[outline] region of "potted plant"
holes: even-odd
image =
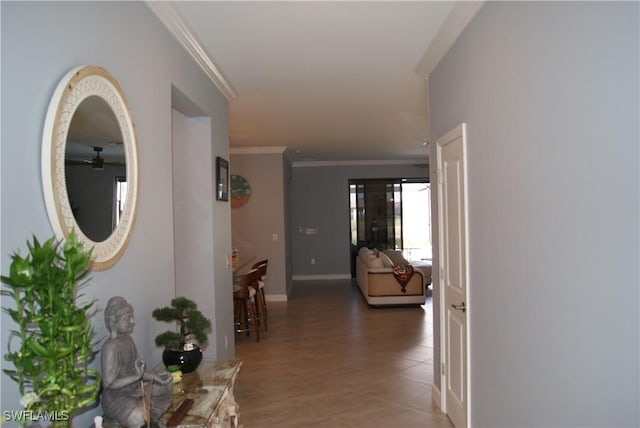
[[[23,418],[45,418],[52,421],[54,427],[70,427],[72,413],[95,402],[100,383],[100,372],[87,367],[95,355],[93,347],[94,332],[88,314],[95,301],[79,305],[77,291],[88,273],[91,251],[86,251],[72,231],[64,243],[52,238],[41,244],[34,236],[31,242],[27,241],[28,253],[25,258],[14,252],[8,275],[0,277],[5,286],[1,292],[2,296],[13,299],[14,305],[3,308],[16,324],[16,329],[11,331],[8,343],[8,352],[3,356],[14,365],[15,370],[4,369],[5,373],[18,384],[22,404],[27,412],[22,413]]]
[[[156,345],[164,347],[163,356],[163,363],[170,369],[176,366],[184,373],[188,373],[194,371],[202,359],[202,352],[201,347],[206,347],[208,339],[207,332],[211,327],[211,321],[198,310],[196,303],[185,297],[176,297],[171,302],[170,306],[155,309],[151,314],[158,321],[178,322],[180,328],[180,332],[167,331],[158,335],[155,339]]]

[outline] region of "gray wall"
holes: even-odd
[[[639,11],[638,2],[487,2],[429,78],[432,136],[436,138],[462,122],[468,123],[468,156],[470,297],[469,302],[471,425],[480,427],[569,426],[639,426],[639,279],[638,270],[639,166]]]
[[[214,202],[215,169],[211,167],[211,120],[207,117],[189,117],[173,109],[172,116],[172,165],[175,287],[175,295],[189,298],[196,302],[203,314],[211,314],[213,325],[224,325],[223,320],[215,319],[220,313],[215,310],[215,288],[209,286],[214,275],[215,247],[212,238],[214,234],[213,210],[216,205],[228,206],[227,202]],[[219,349],[228,353],[233,347],[234,333],[221,330]],[[205,359],[215,359],[215,354],[206,352]],[[229,281],[227,286],[220,289],[232,289]],[[215,340],[215,336],[210,335],[209,340]]]
[[[291,225],[293,274],[295,278],[316,277],[343,277],[347,278],[351,276],[350,257],[350,242],[349,179],[368,178],[426,177],[427,168],[408,165],[347,165],[325,166],[294,166],[292,170],[291,197]],[[307,235],[299,232],[300,228],[315,228],[319,232],[315,235]],[[315,264],[311,264],[311,258],[315,258]]]
[[[268,299],[285,300],[288,286],[286,246],[287,240],[286,219],[285,178],[286,168],[284,154],[240,154],[230,156],[230,173],[243,176],[251,185],[251,197],[244,206],[232,210],[232,245],[239,250],[241,262],[253,256],[258,261],[265,258],[269,260],[267,277],[265,283],[265,293]]]
[[[159,362],[161,351],[153,343],[153,337],[168,326],[151,319],[151,309],[166,304],[175,295],[171,157],[171,86],[175,86],[211,118],[211,157],[219,156],[228,157],[228,107],[225,99],[142,2],[8,2],[4,1],[0,3],[1,12],[2,96],[1,165],[1,271],[7,272],[10,262],[9,253],[20,248],[24,252],[26,239],[32,234],[45,239],[53,234],[46,212],[40,178],[40,156],[42,132],[46,110],[54,89],[62,76],[75,66],[89,64],[103,66],[116,77],[128,99],[135,123],[139,146],[140,178],[138,213],[132,238],[123,256],[115,266],[105,272],[92,272],[92,279],[84,293],[97,299],[99,308],[103,310],[107,299],[115,294],[125,296],[135,308],[136,320],[134,339],[141,355],[151,367]],[[211,218],[203,220],[213,224],[211,238],[214,254],[212,276],[206,285],[212,290],[215,332],[205,355],[225,358],[233,355],[233,349],[225,350],[221,342],[223,334],[232,334],[231,273],[225,267],[225,255],[231,251],[230,211],[227,203],[212,201]],[[3,374],[1,378],[2,409],[17,410],[21,408],[16,384]],[[12,324],[3,311],[1,345],[4,351]],[[90,426],[89,419],[100,410],[96,409],[76,418],[76,426]],[[93,320],[100,339],[106,334],[100,311]],[[2,306],[10,304],[2,297]],[[2,359],[2,369],[9,365]],[[213,159],[205,168],[214,166]]]
[[[284,200],[285,204],[284,217],[284,222],[286,235],[285,248],[285,277],[286,285],[285,289],[288,295],[292,286],[292,261],[293,257],[292,253],[293,249],[291,228],[292,220],[291,210],[292,212],[292,194],[291,190],[292,182],[292,166],[285,154],[283,165],[282,166],[284,182]]]

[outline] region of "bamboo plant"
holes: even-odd
[[[80,296],[77,292],[87,275],[92,251],[85,251],[73,231],[64,242],[52,238],[41,244],[34,236],[31,242],[27,241],[28,255],[22,258],[17,252],[12,255],[9,275],[0,277],[5,286],[1,292],[2,296],[13,299],[15,306],[3,308],[16,324],[16,329],[11,331],[8,343],[8,352],[3,356],[16,368],[4,370],[18,385],[22,403],[30,415],[45,415],[53,420],[53,427],[70,427],[72,412],[94,403],[100,386],[100,373],[88,367],[95,355],[93,345],[94,333],[88,313],[96,301],[77,305]]]

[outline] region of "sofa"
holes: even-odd
[[[356,258],[356,278],[357,284],[363,296],[369,305],[375,306],[390,305],[420,305],[426,303],[427,287],[431,282],[431,266],[429,262],[411,263],[404,258],[399,250],[377,250],[361,247]]]

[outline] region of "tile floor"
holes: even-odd
[[[372,309],[368,306],[351,280],[295,282],[289,302],[268,302],[269,316],[269,332],[261,332],[261,342],[256,344],[254,336],[236,335],[236,354],[243,362],[236,387],[236,399],[240,405],[241,421],[244,428],[363,427],[450,427],[454,426],[431,400],[431,385],[433,381],[433,348],[431,300],[421,307],[385,308]]]

